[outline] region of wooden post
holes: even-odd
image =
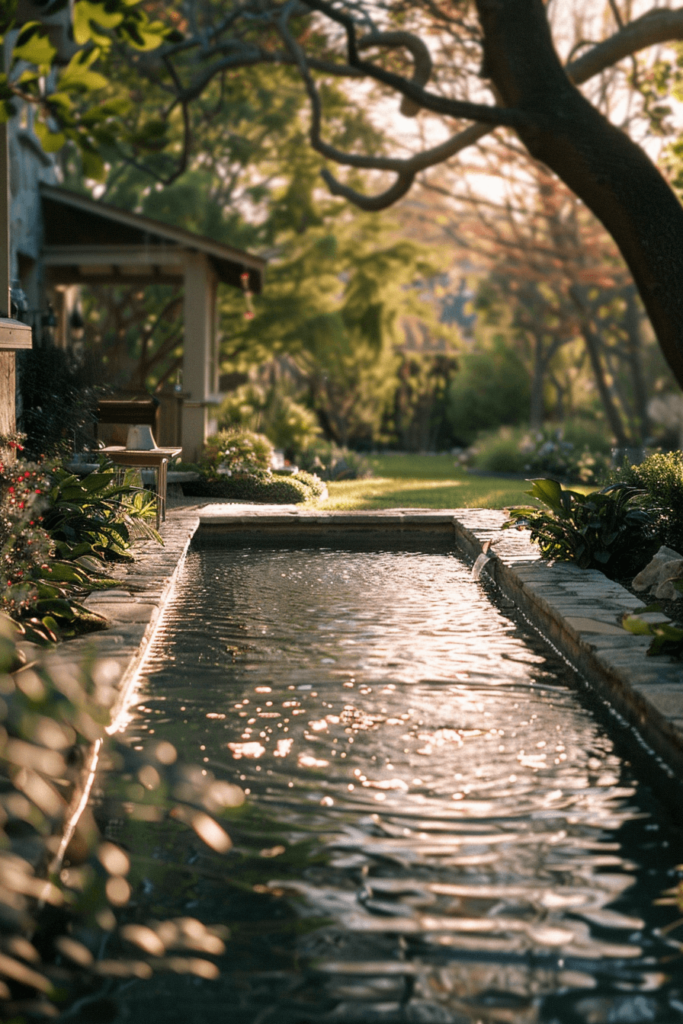
[[[187,396],[183,403],[182,420],[182,434],[183,460],[196,461],[200,456],[202,447],[207,436],[208,418],[208,403],[213,377],[214,284],[212,271],[206,255],[191,254],[185,257],[184,284],[184,338],[183,361],[183,386]]]
[[[11,319],[10,277],[11,273],[10,228],[10,207],[11,201],[9,151],[9,124],[3,121],[0,125],[0,435],[15,433],[16,426],[16,350],[32,348],[32,334],[30,326]]]
[[[0,124],[0,317],[7,318],[11,316],[10,295],[10,259],[9,236],[10,208],[8,133],[8,123],[4,122]],[[15,352],[11,350],[0,350],[0,434],[13,433],[16,428],[15,398],[16,382],[16,359]]]

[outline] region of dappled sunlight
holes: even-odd
[[[530,486],[525,480],[510,481],[491,478],[469,477],[464,475],[446,481],[441,479],[373,478],[364,480],[332,482],[328,484],[330,497],[318,506],[325,510],[396,508],[466,508],[470,507],[501,508],[511,504],[528,503],[528,497],[524,492]]]

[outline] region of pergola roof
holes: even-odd
[[[42,184],[40,188],[44,223],[43,260],[54,282],[63,284],[90,283],[176,282],[183,275],[184,257],[189,253],[203,254],[209,259],[219,280],[237,288],[241,287],[240,274],[249,272],[249,289],[257,294],[261,291],[266,261],[245,251],[222,244],[206,237],[135,213],[131,213],[60,187]]]

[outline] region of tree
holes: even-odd
[[[165,11],[165,24],[176,23],[175,35],[161,29],[128,0],[76,1],[77,41],[82,47],[81,68],[101,46],[134,48],[132,68],[167,96],[165,114],[179,112],[185,127],[184,141],[177,155],[177,174],[186,166],[191,143],[188,111],[214,80],[256,63],[293,65],[299,71],[311,105],[310,144],[327,160],[357,168],[393,173],[396,181],[379,195],[368,197],[334,179],[327,167],[323,172],[332,190],[371,210],[382,209],[407,193],[419,171],[448,159],[498,125],[514,130],[531,155],[554,171],[603,223],[619,247],[631,271],[666,358],[679,383],[683,381],[683,211],[675,195],[646,152],[581,93],[577,86],[643,48],[683,37],[683,9],[653,9],[630,21],[620,15],[616,0],[609,0],[617,30],[563,64],[552,35],[544,0],[435,0],[362,2],[342,6],[322,0],[220,2],[181,0],[174,6],[145,4],[145,11]],[[395,158],[378,152],[352,153],[323,139],[324,90],[319,83],[327,75],[372,82],[401,94],[403,114],[425,110],[459,123],[466,119],[475,123],[455,131],[448,140],[409,157]],[[42,93],[44,75],[24,84],[18,79],[5,86],[6,94],[30,92],[32,101],[69,125],[77,121],[68,104]],[[483,102],[482,85],[473,86],[477,63],[495,102]],[[157,134],[163,144],[163,118],[155,117],[147,123],[148,138]],[[472,99],[453,98],[453,92],[468,85]],[[89,145],[97,142],[98,125],[91,122]],[[363,57],[370,48],[381,52],[373,61]],[[131,11],[140,20],[131,25]],[[25,60],[39,60],[24,51]]]
[[[495,182],[497,197],[484,198],[450,171],[426,184],[421,198],[403,205],[404,222],[415,235],[416,223],[432,244],[445,240],[454,247],[455,258],[475,260],[485,276],[479,287],[477,305],[484,318],[497,325],[504,322],[528,368],[531,383],[530,426],[539,428],[544,418],[544,398],[552,385],[557,393],[557,407],[562,406],[570,385],[565,370],[573,371],[572,360],[567,364],[565,346],[584,350],[606,420],[619,447],[645,444],[648,433],[646,363],[651,364],[641,325],[644,317],[627,269],[607,232],[576,198],[539,162],[527,159],[521,164],[519,146],[511,142],[480,144],[479,170]]]
[[[319,224],[303,233],[291,229],[280,236],[280,253],[269,268],[267,293],[255,300],[255,317],[245,320],[239,298],[226,293],[223,304],[225,335],[223,350],[226,370],[238,370],[285,353],[295,368],[299,391],[304,393],[308,405],[315,410],[327,437],[342,445],[375,440],[390,415],[398,383],[397,374],[401,360],[395,349],[404,339],[403,320],[411,315],[434,334],[455,341],[456,332],[439,324],[432,304],[421,299],[414,282],[432,276],[441,268],[427,249],[407,240],[397,240],[386,219],[348,211],[336,203]]]

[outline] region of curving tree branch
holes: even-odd
[[[358,49],[379,46],[391,48],[404,48],[408,50],[413,58],[414,66],[412,81],[416,85],[424,87],[429,80],[432,70],[432,60],[429,50],[422,40],[410,32],[405,31],[369,32],[358,41]],[[401,113],[407,117],[415,117],[421,108],[418,103],[404,96],[400,108]]]
[[[575,84],[582,84],[592,77],[621,60],[647,47],[676,40],[683,40],[683,8],[672,10],[657,10],[651,11],[628,23],[611,36],[568,64],[566,68],[567,74]]]
[[[359,54],[363,42],[357,38],[355,22],[353,18],[337,10],[326,0],[302,0],[308,8],[319,11],[345,28],[347,39],[347,59],[350,66],[358,69],[368,76],[393,88],[421,108],[450,117],[484,122],[496,126],[522,127],[528,123],[528,118],[524,111],[509,107],[494,106],[450,99],[428,91],[414,80],[409,80],[369,62],[361,60]]]

